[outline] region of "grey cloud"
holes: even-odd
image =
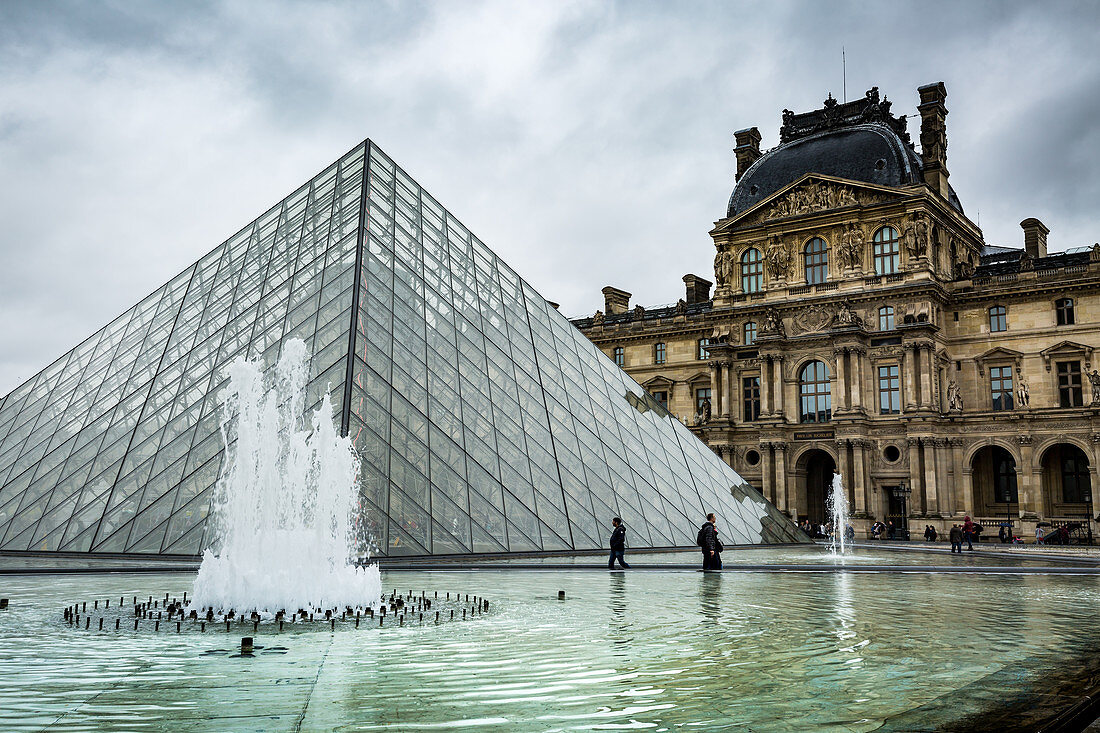
[[[1099,238],[1090,209],[1100,185],[1095,90],[1100,76],[1094,6],[1086,4],[976,3],[729,3],[465,2],[461,3],[237,2],[196,3],[84,2],[4,3],[0,12],[0,170],[5,194],[0,206],[0,394],[5,393],[168,279],[361,139],[370,136],[563,311],[580,316],[601,306],[600,287],[614,283],[648,306],[677,300],[686,271],[710,277],[713,249],[706,231],[723,212],[733,181],[732,130],[758,125],[767,147],[776,144],[781,110],[815,108],[829,91],[841,95],[840,46],[847,48],[849,98],[876,84],[895,102],[895,112],[915,114],[917,85],[942,79],[948,86],[951,181],[992,242],[1016,244],[1022,217],[1037,215],[1051,227],[1053,244],[1073,247]]]

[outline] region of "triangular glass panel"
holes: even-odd
[[[232,358],[262,358],[272,366],[287,338],[302,338],[313,355],[305,405],[312,409],[330,389],[342,433],[349,434],[362,459],[360,543],[373,542],[376,552],[405,555],[524,552],[602,548],[612,514],[632,526],[631,547],[691,545],[705,510],[728,514],[724,539],[731,544],[798,541],[794,526],[676,420],[634,408],[647,393],[609,360],[552,306],[371,142],[366,140],[131,309],[0,400],[0,543],[9,548],[149,554],[197,553],[218,540],[206,530],[213,484],[224,461],[218,400]]]

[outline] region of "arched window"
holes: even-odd
[[[897,230],[890,226],[883,226],[875,234],[873,240],[873,256],[876,275],[884,275],[896,273],[899,267],[899,240]]]
[[[894,308],[891,306],[884,306],[879,308],[878,314],[879,316],[879,330],[882,331],[893,330],[895,326],[895,319]]]
[[[747,293],[754,293],[762,290],[763,280],[763,264],[760,251],[755,248],[750,248],[744,252],[741,258],[741,274],[742,290]]]
[[[1075,323],[1074,302],[1072,298],[1063,298],[1055,301],[1056,315],[1056,324],[1060,326],[1063,325],[1072,325]]]
[[[757,323],[750,321],[744,324],[743,328],[744,344],[747,345],[751,345],[755,344],[757,336]]]
[[[799,378],[800,404],[800,421],[804,423],[817,423],[829,421],[831,417],[831,393],[828,369],[826,364],[821,361],[812,361],[802,368]]]
[[[620,368],[624,367],[625,362],[624,355],[624,347],[615,347],[613,353],[613,357],[616,365],[620,367]]]
[[[1091,480],[1087,457],[1077,446],[1063,445],[1061,453],[1062,499],[1063,503],[1084,503],[1088,501],[1091,488]]]
[[[994,501],[1000,503],[1014,503],[1018,501],[1017,478],[1014,459],[1008,451],[998,446],[993,446],[992,456],[994,472]]]
[[[823,283],[827,280],[828,256],[826,243],[820,238],[816,237],[807,242],[804,248],[804,266],[807,284],[816,284]]]
[[[667,348],[665,342],[660,342],[655,345],[654,354],[656,364],[664,364],[666,361]]]
[[[998,332],[1007,330],[1007,314],[1005,306],[994,306],[989,309],[989,322],[990,332]]]

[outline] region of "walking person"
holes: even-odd
[[[723,548],[719,539],[716,527],[716,515],[712,513],[707,513],[706,521],[701,527],[697,536],[697,542],[701,549],[703,557],[703,570],[722,570],[722,565],[720,556]]]
[[[969,552],[973,550],[973,546],[972,544],[974,529],[975,525],[970,516],[966,515],[964,518],[964,523],[962,529],[963,537],[967,543]]]
[[[962,553],[962,531],[958,524],[954,524],[949,533],[949,537],[951,545],[951,553]]]
[[[608,566],[609,570],[613,570],[617,558],[621,568],[626,569],[630,567],[624,560],[625,544],[625,537],[626,531],[625,526],[619,517],[614,517],[612,520],[613,531],[609,541],[610,549],[610,554]]]

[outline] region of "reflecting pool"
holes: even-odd
[[[371,626],[258,634],[254,658],[234,655],[246,630],[193,632],[78,631],[61,623],[61,608],[76,601],[135,595],[182,595],[194,578],[188,573],[0,577],[11,607],[0,615],[0,730],[292,731],[297,730],[480,730],[525,731],[620,730],[882,731],[1034,729],[1035,721],[1072,702],[1084,678],[1097,679],[1100,580],[1097,576],[862,573],[703,573],[670,569],[611,573],[569,568],[551,572],[532,570],[383,572],[384,588],[480,594],[491,601],[490,613],[465,622],[381,629]],[[898,561],[894,553],[863,553],[863,560]]]

